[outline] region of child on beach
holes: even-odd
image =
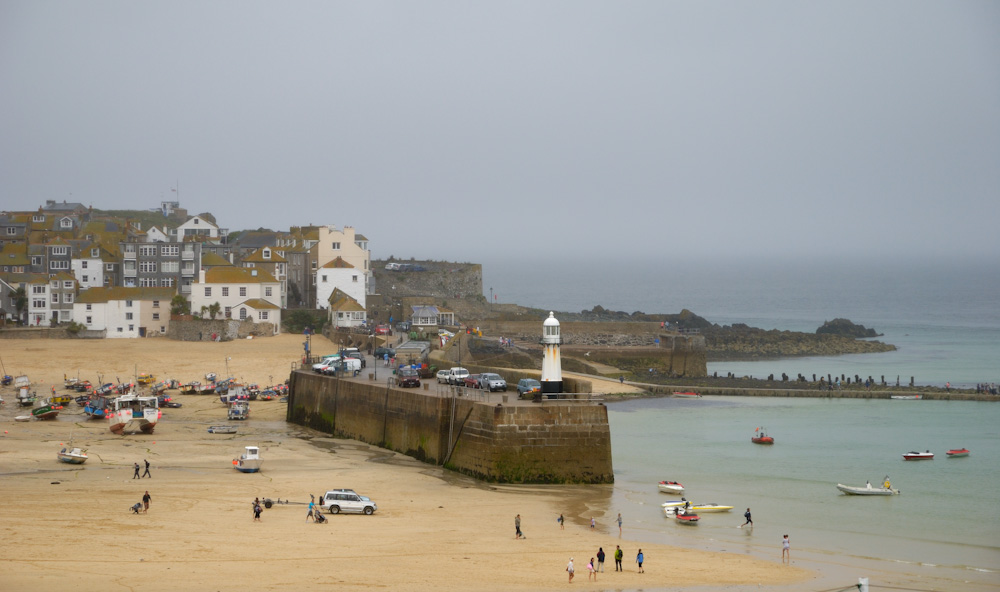
[[[574,576],[574,569],[573,558],[571,557],[567,566],[566,570],[568,573],[568,582],[571,584]]]
[[[594,567],[594,560],[592,557],[587,566],[588,572],[588,582],[593,578],[596,582],[596,573]]]
[[[746,522],[738,528],[741,528],[749,524],[752,528],[753,524],[753,521],[752,523],[750,508],[747,508],[747,509],[744,515]]]
[[[782,556],[783,562],[786,561],[790,563],[790,549],[789,534],[784,534],[782,542]]]

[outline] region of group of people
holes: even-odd
[[[603,547],[599,547],[596,557],[592,557],[587,564],[588,576],[588,581],[592,580],[597,582],[597,574],[604,572],[604,563],[606,556]],[[616,549],[614,553],[615,567],[615,571],[624,571],[622,564],[624,553],[620,546],[616,544]],[[638,573],[644,573],[643,562],[644,564],[644,556],[641,547],[637,553],[635,561],[638,566]],[[566,568],[568,575],[568,581],[572,583],[575,573],[574,559],[571,557]]]
[[[147,489],[142,497],[141,502],[138,502],[129,508],[135,514],[143,513],[147,513],[150,505],[151,497]]]
[[[985,394],[998,395],[998,389],[995,383],[978,383],[976,386],[976,394]]]
[[[145,467],[145,471],[140,477],[140,466],[138,462],[134,463],[134,474],[133,479],[140,478],[149,477],[151,478],[150,468],[150,464],[148,460],[144,459]]]

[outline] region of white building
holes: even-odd
[[[370,286],[371,273],[370,260],[370,252],[367,238],[362,235],[356,233],[354,227],[346,226],[341,231],[332,226],[319,226],[317,234],[317,241],[313,248],[315,252],[314,265],[317,272],[325,266],[338,258],[342,259],[356,270],[362,286],[363,294],[371,293]],[[326,308],[327,299],[332,291],[327,292],[326,297],[320,297],[317,283],[317,307]],[[345,291],[353,295],[341,286],[336,286]]]
[[[330,305],[330,299],[335,290],[339,290],[359,303],[362,307],[366,307],[366,289],[367,285],[364,272],[342,258],[338,257],[317,269],[315,280],[317,301],[317,309],[327,309]]]
[[[104,331],[107,338],[134,338],[166,333],[169,326],[170,314],[170,301],[177,291],[172,288],[152,288],[100,287],[87,290],[81,293],[74,304],[73,315],[75,322],[82,324],[90,331]]]
[[[256,268],[241,268],[233,266],[222,266],[200,271],[198,283],[192,285],[190,300],[192,312],[198,313],[216,303],[220,306],[221,317],[274,323],[276,333],[280,332],[281,314],[281,285],[271,274],[264,270]],[[274,307],[269,308],[259,301],[265,301]]]

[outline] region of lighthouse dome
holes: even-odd
[[[550,312],[549,317],[544,321],[543,326],[548,327],[553,326],[558,327],[560,324],[558,320],[554,316],[554,312]]]
[[[552,311],[549,316],[543,323],[543,335],[542,344],[556,344],[561,343],[560,330],[560,324]]]

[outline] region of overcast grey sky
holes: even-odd
[[[478,261],[504,256],[617,256],[671,251],[734,258],[795,256],[1000,256],[1000,3],[992,1],[804,2],[561,2],[171,2],[3,0],[0,4],[0,209],[35,209],[47,199],[75,201],[103,209],[157,207],[179,180],[181,204],[192,212],[210,211],[230,230],[310,224],[351,225],[370,239],[374,255]]]

